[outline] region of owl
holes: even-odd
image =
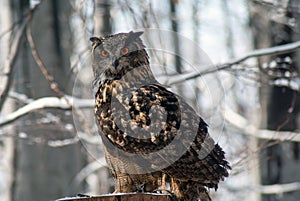
[[[159,189],[166,189],[166,182],[170,184],[169,189],[178,201],[211,200],[207,190],[211,188],[217,189],[219,182],[229,175],[230,166],[226,160],[224,151],[209,135],[207,125],[201,117],[178,95],[170,91],[156,80],[150,68],[149,58],[144,45],[140,37],[144,32],[120,33],[103,37],[91,37],[92,45],[92,66],[94,77],[94,85],[96,89],[95,100],[95,114],[96,122],[103,144],[104,151],[107,163],[114,178],[115,192],[153,192]]]

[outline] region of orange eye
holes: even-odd
[[[128,54],[129,50],[128,48],[122,48],[120,52],[122,54],[120,55],[124,55]]]
[[[107,57],[109,54],[107,51],[103,50],[101,52],[101,56],[103,57]]]

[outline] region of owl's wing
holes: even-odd
[[[222,180],[229,175],[228,170],[232,169],[231,168],[225,158],[225,154],[221,147],[213,141],[208,132],[208,126],[200,116],[195,111],[190,105],[185,102],[180,96],[176,96],[179,103],[179,108],[178,112],[180,112],[180,125],[175,136],[179,138],[177,143],[178,147],[185,147],[184,151],[179,149],[167,154],[175,154],[180,157],[169,166],[162,171],[166,173],[171,177],[183,181],[191,181],[208,187],[217,189],[219,181]]]
[[[180,97],[169,91],[163,87],[155,84],[149,84],[151,85],[144,86],[134,92],[130,103],[132,103],[129,111],[140,111],[132,114],[135,120],[139,120],[141,116],[139,112],[144,110],[143,103],[147,102],[148,107],[155,105],[159,106],[157,116],[152,116],[148,112],[142,113],[145,118],[142,122],[153,121],[154,125],[159,127],[162,123],[167,122],[170,127],[165,127],[160,131],[159,138],[156,145],[162,145],[165,150],[158,156],[168,160],[164,160],[170,165],[163,170],[171,177],[185,181],[192,180],[207,186],[217,188],[217,184],[226,177],[228,176],[229,163],[225,159],[225,154],[221,147],[209,136],[208,132],[207,125],[197,113]],[[167,114],[167,119],[159,118]],[[173,140],[171,144],[168,140]],[[148,99],[148,97],[152,97],[152,99]],[[145,125],[145,123],[141,123],[141,125]]]
[[[118,148],[122,150],[133,154],[142,155],[145,161],[140,163],[150,165],[151,169],[162,170],[171,177],[181,180],[193,180],[209,187],[217,187],[217,183],[224,178],[228,176],[228,170],[230,168],[222,150],[213,140],[208,134],[207,125],[193,109],[181,97],[174,94],[158,84],[148,84],[143,86],[133,88],[124,86],[117,88],[112,94],[112,112],[116,126],[120,135],[116,138],[119,140]],[[138,163],[141,158],[135,158],[135,163]]]

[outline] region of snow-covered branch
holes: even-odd
[[[263,194],[280,194],[288,192],[296,191],[300,190],[300,182],[292,182],[294,183],[283,184],[265,185],[261,186],[259,189],[259,191]]]
[[[231,191],[237,192],[238,191],[246,190],[248,191],[250,190],[261,193],[262,194],[279,194],[296,191],[300,190],[300,182],[291,182],[293,183],[281,184],[266,185],[248,186],[232,186],[226,185],[226,188]]]
[[[4,117],[0,118],[0,126],[6,125],[31,112],[41,109],[52,108],[62,109],[66,110],[74,108],[92,108],[94,104],[93,99],[80,99],[69,96],[66,96],[62,98],[54,97],[46,97],[42,98],[32,101],[24,106],[13,112]],[[225,107],[223,114],[225,120],[233,126],[241,130],[242,130],[242,134],[259,138],[264,139],[268,139],[284,141],[291,141],[300,142],[300,132],[279,131],[275,131],[260,129],[253,125],[249,122],[242,116],[232,110],[228,107]]]
[[[248,136],[252,136],[258,138],[271,140],[288,141],[300,142],[300,132],[279,131],[274,131],[270,130],[260,129],[248,122],[247,119],[232,110],[228,107],[225,107],[223,114],[224,119],[233,126],[241,130],[242,131],[241,133]]]
[[[0,126],[3,126],[10,123],[27,114],[36,110],[50,108],[54,108],[67,110],[68,109],[72,109],[72,107],[79,108],[85,108],[90,107],[92,108],[94,104],[93,100],[89,99],[80,99],[69,96],[65,96],[61,98],[55,97],[46,97],[35,100],[29,103],[15,111],[9,114],[4,117],[0,118]]]
[[[100,169],[101,168],[106,167],[107,165],[106,161],[104,157],[101,158],[96,160],[90,163],[81,170],[76,176],[74,180],[74,184],[77,185],[78,185],[87,177],[94,172]]]
[[[284,53],[291,52],[299,48],[300,48],[300,41],[296,42],[278,46],[276,46],[269,48],[255,50],[239,58],[235,59],[232,60],[223,64],[208,66],[205,71],[199,72],[195,72],[183,74],[182,74],[179,79],[177,75],[174,79],[171,78],[167,84],[170,85],[184,82],[184,81],[196,78],[201,76],[230,68],[234,65],[240,64],[241,63],[251,58],[269,55],[283,54]]]
[[[77,143],[79,140],[80,139],[76,136],[77,137],[67,139],[59,140],[51,140],[47,142],[47,145],[51,147],[61,147],[66,146]]]

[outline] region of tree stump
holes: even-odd
[[[144,193],[119,193],[117,194],[107,194],[98,196],[84,197],[74,197],[62,198],[55,201],[172,201],[174,200],[171,195],[167,194]]]

